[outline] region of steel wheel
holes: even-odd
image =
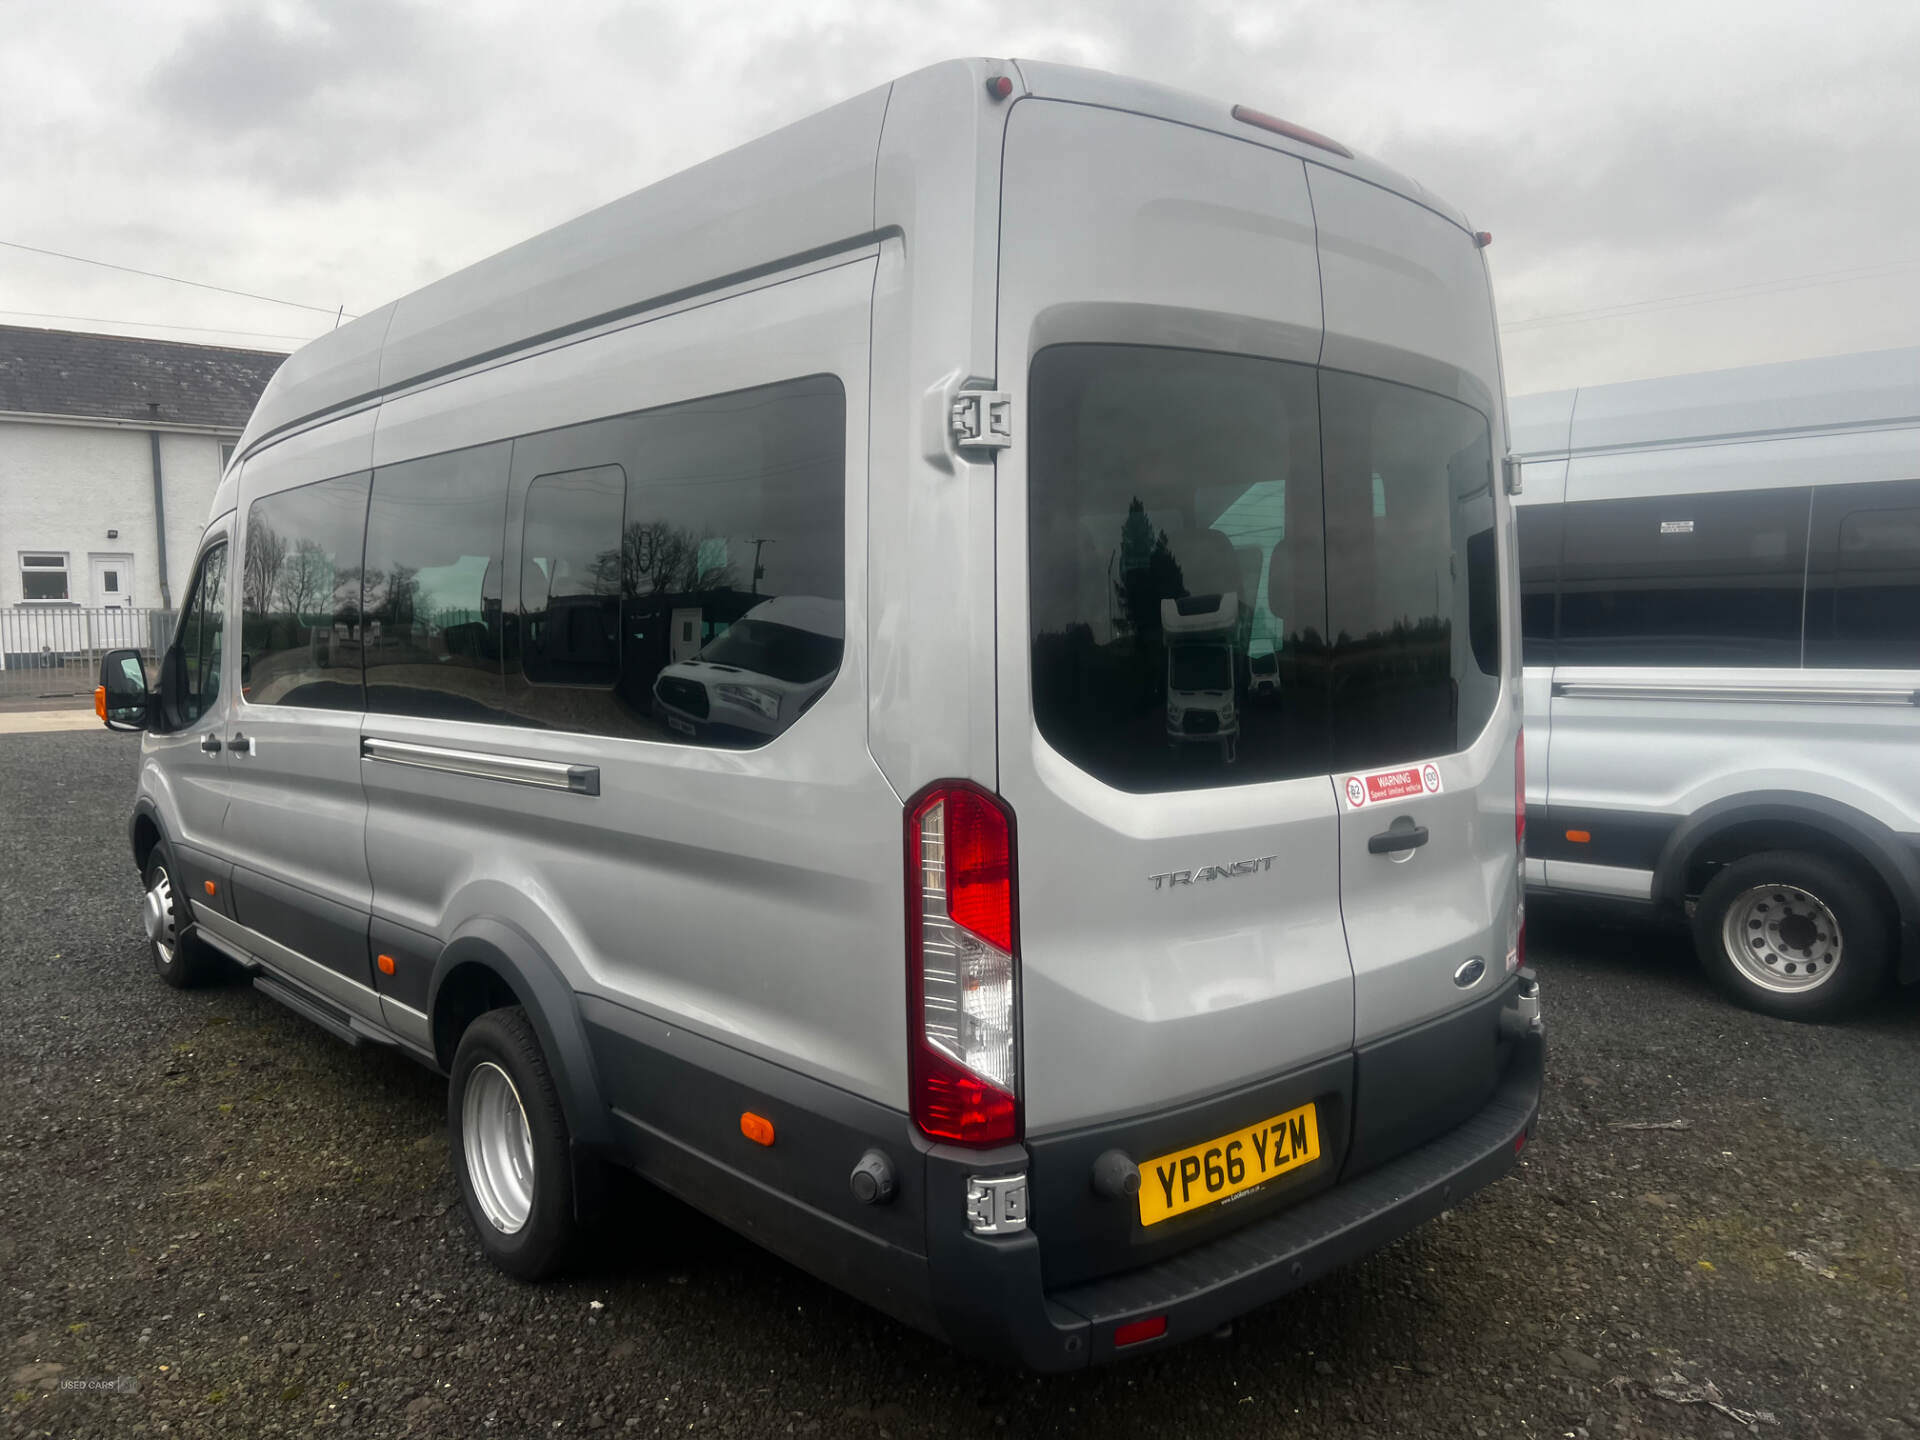
[[[1817,989],[1833,977],[1843,957],[1843,934],[1831,907],[1813,893],[1792,884],[1752,886],[1734,897],[1725,910],[1721,939],[1727,956],[1745,979],[1770,992],[1794,995]]]
[[[533,1203],[535,1177],[532,1138],[517,1089],[505,1071],[489,1060],[476,1066],[467,1080],[462,1116],[462,1132],[467,1168],[473,1194],[491,1225],[503,1234],[515,1234],[526,1225]]]
[[[145,894],[142,911],[143,924],[156,958],[162,966],[171,966],[175,957],[176,938],[171,881],[165,866],[155,866]]]

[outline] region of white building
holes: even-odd
[[[46,611],[104,608],[174,608],[189,580],[193,556],[224,462],[283,354],[0,325],[0,607]]]

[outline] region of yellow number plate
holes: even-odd
[[[1138,1200],[1141,1224],[1148,1226],[1251,1189],[1319,1158],[1320,1150],[1315,1105],[1307,1105],[1214,1140],[1142,1163]]]

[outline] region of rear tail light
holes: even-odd
[[[1013,816],[996,797],[974,785],[953,780],[933,785],[908,806],[906,832],[911,1109],[915,1121],[928,1136],[964,1145],[993,1146],[1018,1139],[1017,954]]]
[[[1507,971],[1512,974],[1525,964],[1525,885],[1526,794],[1525,775],[1524,738],[1524,732],[1516,738],[1514,763],[1516,858],[1516,890],[1511,928],[1512,939],[1507,960]]]

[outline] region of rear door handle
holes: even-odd
[[[211,754],[220,752],[222,748],[222,740],[217,736],[209,734],[202,737],[199,747],[203,752]]]
[[[231,738],[229,748],[236,754],[251,755],[255,753],[253,740],[243,734],[236,732]]]
[[[1372,854],[1390,854],[1423,846],[1430,839],[1427,827],[1416,825],[1401,829],[1393,829],[1371,836],[1368,841],[1368,851]]]

